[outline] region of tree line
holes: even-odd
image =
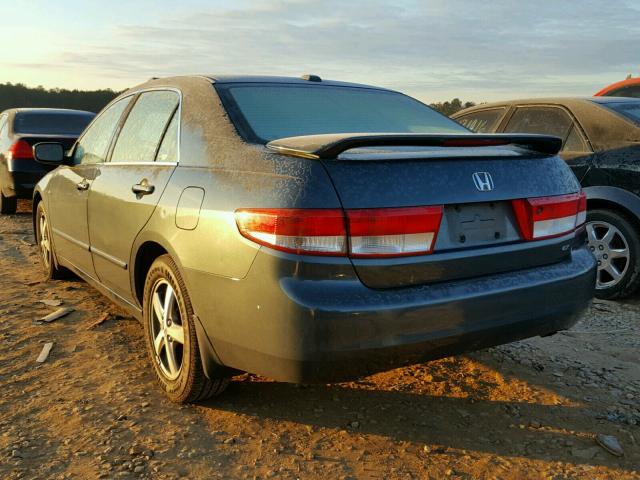
[[[458,98],[454,98],[453,100],[444,102],[434,103],[430,104],[431,107],[443,114],[447,116],[450,116],[459,111],[466,108],[477,105],[476,103],[471,101],[463,102]]]
[[[41,86],[33,88],[20,83],[15,84],[9,83],[0,83],[0,111],[12,108],[27,107],[50,108],[63,108],[83,110],[94,112],[98,112],[107,104],[120,93],[109,89],[86,91],[76,89],[72,90],[56,88],[46,89]]]

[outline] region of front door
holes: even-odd
[[[177,152],[179,112],[179,95],[174,91],[154,90],[140,94],[130,111],[117,137],[109,161],[99,166],[99,172],[92,185],[88,201],[89,233],[93,262],[97,276],[101,283],[129,302],[135,304],[135,298],[131,272],[131,249],[136,237],[151,216],[177,163]]]
[[[64,166],[57,169],[51,179],[48,188],[53,201],[48,205],[56,256],[65,263],[70,264],[85,274],[95,278],[95,273],[91,256],[88,227],[87,204],[90,189],[99,171],[98,165],[104,162],[113,134],[130,100],[129,97],[118,101],[102,112],[91,124],[77,142],[74,149],[71,166]]]

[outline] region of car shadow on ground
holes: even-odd
[[[401,391],[411,387],[398,381],[397,375],[394,386],[388,389],[367,381],[328,385],[298,386],[290,384],[264,381],[250,377],[234,382],[223,396],[200,404],[215,416],[216,411],[226,411],[256,419],[292,422],[307,426],[343,430],[354,434],[383,436],[397,442],[407,442],[428,446],[424,452],[415,447],[418,454],[458,455],[460,450],[503,456],[516,456],[539,460],[632,468],[633,459],[613,457],[598,447],[594,440],[594,433],[600,433],[594,419],[594,413],[588,406],[569,398],[559,396],[556,404],[526,400],[496,400],[482,392],[477,396],[451,396],[421,392]],[[535,387],[548,391],[548,387]]]

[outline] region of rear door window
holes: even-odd
[[[550,135],[566,139],[573,122],[569,114],[562,109],[557,107],[551,107],[526,106],[522,107],[518,107],[515,112],[511,117],[504,131],[508,133],[526,133]]]
[[[120,132],[111,156],[111,162],[154,162],[159,147],[161,139],[179,103],[179,95],[173,91],[149,91],[141,94],[129,114]]]
[[[92,164],[104,162],[110,144],[115,130],[124,111],[130,102],[132,97],[127,97],[115,103],[102,112],[86,131],[77,144],[74,151],[74,164]]]
[[[458,122],[467,128],[477,133],[492,133],[495,129],[502,118],[507,107],[497,108],[474,112],[455,119]]]

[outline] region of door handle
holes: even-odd
[[[82,180],[82,181],[76,184],[77,190],[84,191],[84,190],[88,190],[90,186],[89,182],[85,179]]]
[[[132,192],[136,194],[137,195],[145,195],[152,194],[156,188],[152,185],[150,185],[145,182],[144,183],[140,183],[132,185]]]

